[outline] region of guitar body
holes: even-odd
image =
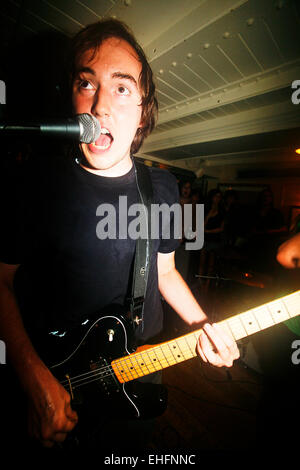
[[[36,336],[29,334],[37,350],[53,373],[71,395],[73,406],[80,415],[80,408],[89,412],[96,419],[149,418],[161,414],[166,408],[167,391],[162,385],[142,383],[137,379],[197,356],[196,346],[202,330],[197,330],[157,345],[135,349],[132,324],[120,306],[112,306],[109,310],[89,318],[80,325],[67,331],[54,331],[38,336],[39,343],[33,340]],[[219,326],[236,341],[299,315],[300,290],[288,295],[219,322]]]
[[[72,398],[72,405],[79,413],[86,408],[92,409],[95,416],[121,419],[148,418],[162,414],[166,408],[167,396],[167,390],[161,384],[143,383],[138,380],[134,380],[124,383],[119,382],[110,364],[113,360],[123,356],[128,356],[135,351],[133,329],[132,324],[119,306],[113,306],[107,312],[96,315],[88,319],[80,325],[67,331],[61,331],[51,332],[39,338],[38,345],[34,342],[41,356],[53,374],[68,391]]]

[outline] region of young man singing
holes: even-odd
[[[72,88],[72,99],[74,114],[89,113],[97,118],[102,128],[100,137],[91,144],[83,143],[73,154],[71,159],[53,157],[46,167],[36,161],[34,170],[38,173],[33,185],[26,181],[27,194],[22,213],[22,231],[16,230],[7,237],[6,252],[1,254],[1,283],[0,338],[5,341],[8,356],[28,400],[28,433],[46,447],[62,442],[76,425],[79,416],[71,407],[71,396],[58,381],[39,356],[27,334],[30,327],[60,330],[81,322],[90,314],[110,304],[124,304],[130,287],[130,273],[135,251],[135,239],[100,239],[96,237],[97,209],[100,204],[111,203],[117,210],[119,195],[126,195],[128,207],[139,201],[132,155],[138,151],[144,139],[153,129],[157,107],[151,70],[143,52],[132,35],[123,24],[115,20],[106,20],[87,27],[73,39],[71,72]],[[179,240],[162,238],[153,241],[152,251],[145,304],[143,328],[138,328],[136,333],[139,344],[145,343],[162,330],[161,295],[189,325],[203,327],[204,333],[200,335],[196,350],[203,360],[217,366],[230,366],[239,355],[237,344],[217,326],[210,323],[175,267],[174,254]],[[172,204],[178,201],[177,182],[167,171],[151,169],[154,202]]]

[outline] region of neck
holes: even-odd
[[[80,161],[81,167],[87,171],[96,175],[106,177],[119,177],[124,175],[128,173],[131,169],[133,165],[133,161],[129,155],[127,159],[126,157],[116,164],[110,167],[106,168],[98,168],[94,167],[87,161],[85,157]]]

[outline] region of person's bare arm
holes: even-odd
[[[204,330],[205,334],[201,334],[197,346],[197,351],[204,361],[219,367],[224,366],[232,366],[234,360],[239,357],[239,352],[235,341],[231,338],[217,325],[210,325],[206,315],[198,303],[182,277],[175,267],[174,252],[166,254],[158,253],[158,271],[159,289],[164,298],[186,323],[193,325],[198,325]],[[214,351],[211,346],[211,342],[215,346]]]
[[[30,435],[38,440],[45,446],[50,447],[56,442],[60,442],[64,440],[67,434],[75,425],[77,421],[77,414],[72,409],[70,403],[70,395],[58,382],[37,354],[24,327],[14,292],[13,283],[14,277],[19,265],[8,265],[0,262],[0,338],[5,342],[9,360],[17,375],[21,386],[29,398],[29,414],[28,423]]]

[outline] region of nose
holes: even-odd
[[[96,116],[96,117],[100,117],[109,116],[110,114],[111,105],[109,92],[103,88],[99,88],[97,92],[94,97],[94,100],[92,108],[92,114]]]

